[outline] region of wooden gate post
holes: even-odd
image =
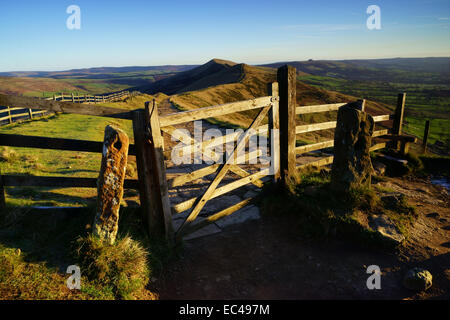
[[[280,179],[280,140],[279,107],[279,87],[277,82],[269,84],[268,90],[269,96],[272,96],[272,107],[269,112],[269,130],[268,134],[270,146],[271,166],[271,174],[273,174],[273,181],[277,183]]]
[[[406,93],[401,93],[399,94],[398,95],[397,104],[394,116],[393,127],[393,131],[392,133],[396,135],[401,135],[403,122],[405,103],[406,97]],[[394,141],[393,144],[394,149],[398,150],[399,148],[399,141]]]
[[[279,97],[280,95],[279,108],[280,136],[280,170],[281,180],[284,184],[287,179],[291,177],[295,174],[296,166],[296,155],[295,151],[296,143],[296,76],[297,78],[296,68],[286,65],[278,68],[277,79],[279,86]]]
[[[161,133],[157,106],[155,100],[152,102],[147,102],[145,106],[145,110],[140,109],[133,112],[133,126],[139,182],[140,199],[144,222],[146,223],[149,234],[164,237],[168,240],[172,240],[173,230],[171,210],[162,145],[163,139]]]
[[[426,153],[427,149],[427,143],[429,135],[430,124],[430,120],[426,120],[425,129],[424,128],[423,145],[423,153]]]

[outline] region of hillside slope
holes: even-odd
[[[375,59],[353,60],[317,60],[301,61],[279,62],[263,65],[267,67],[277,68],[285,64],[293,65],[298,71],[315,76],[325,76],[350,80],[413,83],[447,84],[450,80],[450,58],[396,58],[394,59]]]
[[[237,82],[238,82],[242,73],[238,64],[230,61],[214,59],[207,63],[190,70],[179,73],[173,76],[136,89],[142,92],[153,94],[158,92],[162,92],[169,95],[188,91],[192,91],[202,89],[206,87]]]
[[[255,67],[244,64],[237,64],[231,65],[228,61],[220,68],[221,60],[215,59],[203,66],[206,70],[214,69],[222,69],[202,78],[197,78],[191,84],[187,81],[181,85],[180,78],[171,83],[172,79],[182,74],[163,80],[171,86],[171,88],[175,87],[174,83],[180,85],[180,93],[172,94],[170,100],[178,109],[187,110],[231,102],[251,99],[267,95],[267,84],[276,81],[276,69],[264,67]],[[357,100],[359,98],[319,88],[297,81],[297,105],[309,105],[339,103]],[[252,110],[244,112],[218,117],[212,122],[230,124],[241,127],[247,127],[259,110]],[[303,116],[299,116],[299,123],[311,123],[335,120],[337,112],[328,112]],[[368,112],[374,115],[390,113],[389,107],[384,104],[368,101],[366,105]],[[317,134],[306,135],[306,140],[314,140],[318,137],[330,137],[332,132],[323,131]],[[215,85],[217,79],[224,74],[228,76],[227,81],[235,77],[237,82]],[[195,78],[189,76],[187,71],[184,75],[184,79]],[[194,89],[191,91],[183,92],[189,89]],[[215,81],[208,82],[211,78]]]

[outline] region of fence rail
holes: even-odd
[[[79,104],[100,103],[119,101],[134,94],[127,91],[121,91],[121,92],[105,95],[94,96],[82,95],[64,95],[64,92],[59,96],[54,95],[53,97],[44,99],[8,96],[3,95],[4,99],[0,101],[0,105],[6,106],[0,110],[0,124],[10,124],[22,120],[32,119],[36,117],[40,117],[51,114],[55,112],[59,112],[61,110],[56,110],[50,107],[46,109],[42,107],[46,105],[42,102],[68,102],[78,104],[78,108],[80,108]],[[8,105],[13,105],[16,107],[11,107]],[[98,115],[103,116],[103,114],[98,113]],[[9,99],[5,99],[5,97],[10,97]],[[36,102],[40,100],[40,104]],[[33,109],[29,107],[33,105]],[[24,107],[17,107],[22,105]],[[129,115],[128,118],[132,118]]]
[[[91,102],[95,103],[112,102],[122,100],[126,97],[132,96],[128,90],[118,92],[109,94],[97,95],[81,95],[72,93],[68,94],[61,93],[61,95],[53,95],[53,97],[46,98],[45,100],[50,100],[63,102],[84,103],[91,103]]]

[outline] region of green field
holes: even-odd
[[[421,139],[423,135],[426,120],[431,120],[431,124],[429,142],[434,143],[438,141],[449,144],[450,134],[450,85],[442,84],[430,84],[398,83],[374,81],[365,81],[349,80],[325,76],[300,76],[299,80],[312,85],[326,89],[340,92],[367,99],[382,102],[395,107],[398,93],[407,92],[406,101],[404,131]]]

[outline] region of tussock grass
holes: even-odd
[[[337,193],[330,189],[330,172],[324,169],[320,170],[309,168],[296,174],[286,185],[286,189],[276,188],[272,186],[266,187],[260,205],[267,214],[284,214],[294,217],[299,234],[307,238],[329,239],[335,237],[358,241],[363,245],[375,248],[392,248],[392,243],[386,241],[374,230],[369,225],[369,216],[376,214],[385,214],[391,219],[402,234],[407,238],[409,228],[417,217],[413,207],[409,205],[404,197],[395,202],[394,205],[382,200],[384,192],[375,188],[355,188],[346,193]]]
[[[14,162],[18,160],[19,158],[19,156],[16,151],[11,149],[7,147],[2,147],[0,151],[0,161],[3,162]]]
[[[19,248],[8,248],[0,243],[0,300],[39,300],[94,299],[114,299],[114,295],[107,290],[93,283],[88,282],[84,277],[81,282],[87,290],[84,292],[77,290],[69,290],[66,284],[68,275],[61,274],[53,268],[47,266],[45,262],[32,262],[28,261],[27,254],[22,252]]]
[[[149,279],[150,272],[147,259],[148,253],[145,248],[129,237],[120,238],[112,245],[105,243],[98,238],[92,235],[77,239],[75,252],[80,262],[80,267],[89,280],[111,289],[115,296],[124,299],[133,299],[135,293],[144,289]]]

